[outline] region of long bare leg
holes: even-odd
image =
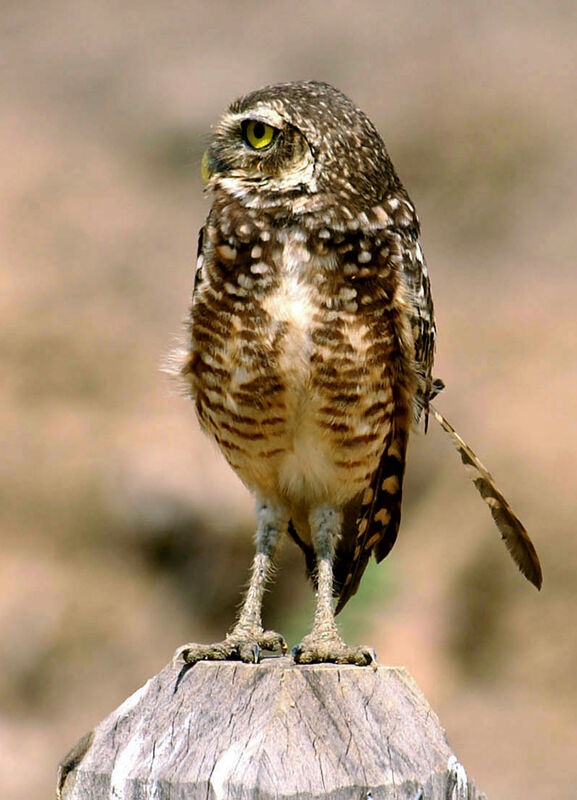
[[[257,504],[257,519],[256,552],[253,562],[249,586],[238,620],[230,632],[223,641],[207,645],[190,643],[178,648],[174,659],[191,665],[200,660],[239,660],[256,663],[260,660],[260,650],[274,651],[279,650],[285,653],[287,648],[283,638],[276,632],[264,630],[262,626],[262,603],[267,580],[270,573],[272,558],[281,535],[288,529],[289,515],[284,508],[259,500]]]
[[[338,631],[335,619],[333,604],[333,565],[336,547],[342,524],[342,513],[330,506],[316,508],[310,515],[311,536],[317,557],[317,602],[313,627],[311,631],[293,650],[294,660],[298,663],[317,663],[321,662],[348,663],[364,666],[375,662],[376,658],[373,650],[364,646],[352,647],[345,644]]]

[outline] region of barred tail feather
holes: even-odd
[[[538,590],[542,587],[542,571],[537,553],[525,528],[495,484],[494,479],[475,454],[440,412],[430,404],[430,410],[437,421],[450,436],[475,486],[488,506],[510,554],[522,573]]]

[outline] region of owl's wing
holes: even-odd
[[[412,214],[412,206],[405,204],[405,208],[411,213],[404,218],[412,224],[404,226],[404,234],[399,237],[401,258],[401,278],[404,290],[404,299],[414,340],[414,354],[418,383],[413,409],[396,408],[392,428],[387,435],[378,467],[363,498],[352,532],[344,531],[338,546],[334,568],[335,580],[335,593],[338,597],[336,613],[340,612],[351,596],[355,594],[371,554],[380,562],[390,552],[396,541],[400,524],[406,452],[412,414],[416,421],[424,412],[426,425],[433,383],[432,374],[435,334],[434,314],[428,274],[418,239],[418,222]]]

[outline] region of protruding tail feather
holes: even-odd
[[[335,569],[335,588],[338,594],[338,600],[335,613],[339,613],[348,601],[356,592],[372,552],[379,563],[390,551],[395,543],[400,525],[403,483],[407,442],[408,437],[406,430],[400,430],[395,433],[390,444],[386,446],[371,485],[366,491],[356,522],[352,551],[349,543],[342,538],[343,549],[340,553],[338,548]]]
[[[452,426],[434,406],[430,405],[430,410],[443,429],[448,433],[462,460],[475,486],[488,506],[510,554],[524,576],[540,590],[542,583],[542,571],[537,553],[525,528],[497,487],[491,475],[468,445],[462,439]]]

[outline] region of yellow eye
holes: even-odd
[[[267,147],[271,144],[277,133],[278,130],[267,124],[260,121],[250,120],[243,123],[243,137],[246,143],[251,147],[255,149],[263,149]]]

